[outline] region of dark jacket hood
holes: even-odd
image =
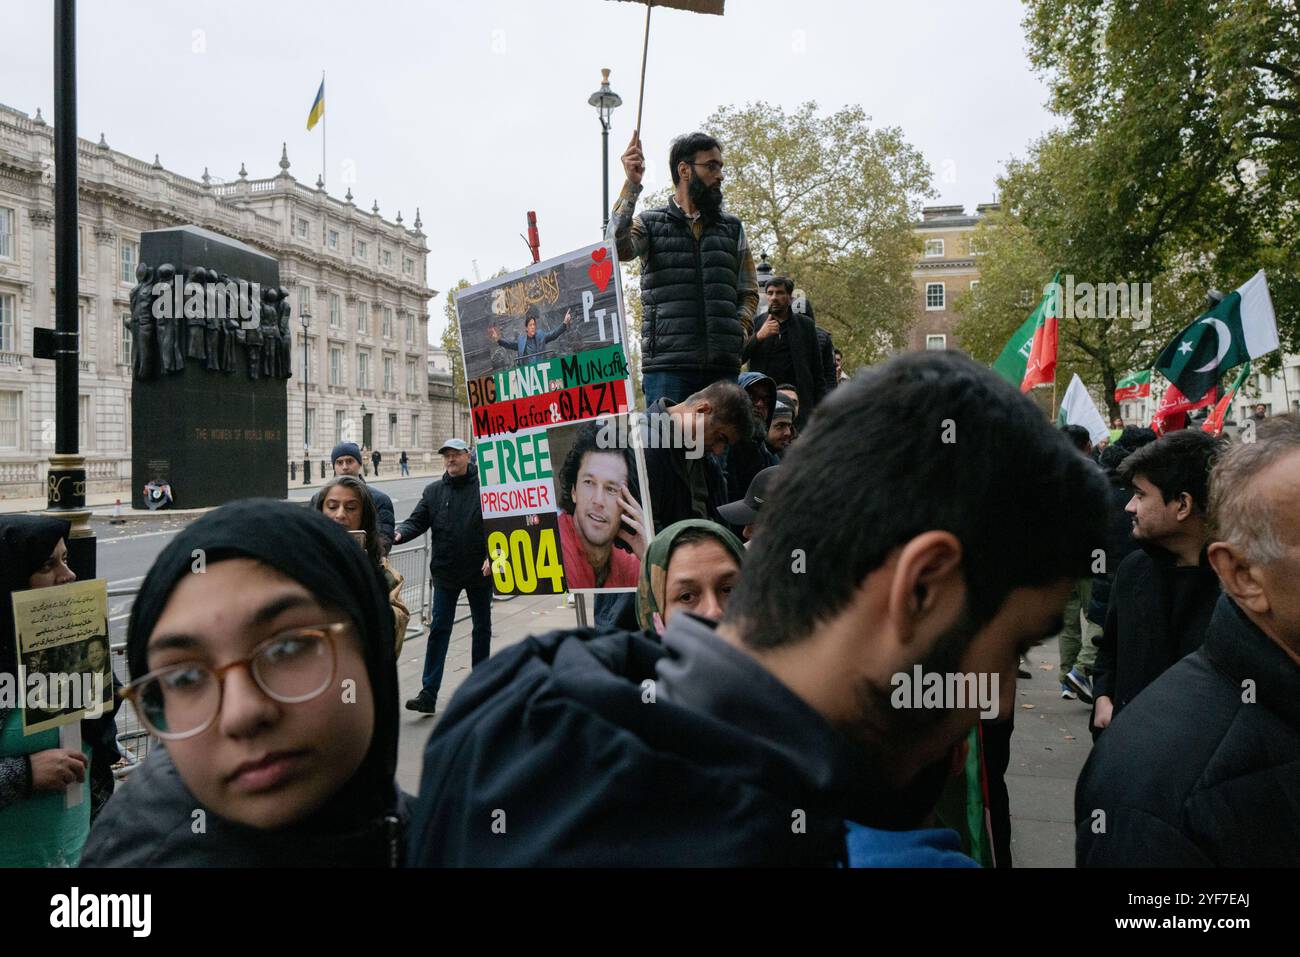
[[[408,855],[415,866],[684,866],[829,865],[844,860],[846,818],[871,820],[877,791],[849,742],[745,653],[724,644],[705,621],[681,613],[671,620],[662,645],[646,633],[577,630],[550,632],[501,651],[474,672],[457,693],[427,745]],[[507,829],[508,841],[479,823],[496,819]]]
[[[738,378],[738,384],[748,392],[750,387],[758,383],[766,383],[769,389],[768,408],[765,425],[770,428],[775,409],[777,397],[777,383],[771,377],[759,372],[749,371],[740,374]]]

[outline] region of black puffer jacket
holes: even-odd
[[[1080,777],[1075,802],[1077,864],[1083,866],[1295,867],[1300,857],[1300,666],[1249,619],[1228,596],[1218,601],[1203,647],[1168,670],[1126,710],[1100,739]]]
[[[704,223],[700,240],[696,240],[691,223],[674,203],[639,214],[650,241],[641,282],[643,310],[642,372],[674,371],[733,377],[739,372],[745,331],[740,319],[741,222],[737,217],[721,212],[716,221]]]
[[[471,462],[464,476],[453,478],[446,474],[440,479],[427,485],[418,504],[408,519],[402,522],[396,529],[406,543],[430,530],[431,535],[430,573],[434,585],[446,588],[463,588],[483,581],[482,566],[487,557],[486,541],[482,518],[477,466]]]

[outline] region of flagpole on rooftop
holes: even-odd
[[[322,111],[321,119],[322,125],[322,168],[321,177],[327,193],[328,190],[326,172],[327,168],[326,157],[326,141],[327,119],[324,111]],[[325,77],[325,71],[322,69],[322,92],[324,87]]]

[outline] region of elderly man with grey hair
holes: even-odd
[[[1300,415],[1288,414],[1260,423],[1255,441],[1237,445],[1221,457],[1211,473],[1209,559],[1224,588],[1201,648],[1169,669],[1116,718],[1086,764],[1076,792],[1076,853],[1079,866],[1294,866],[1300,859],[1300,430]]]

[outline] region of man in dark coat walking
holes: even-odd
[[[405,704],[407,709],[434,715],[460,591],[466,591],[473,621],[471,655],[472,668],[477,668],[490,655],[492,587],[481,510],[477,466],[471,462],[467,442],[452,437],[440,449],[446,471],[440,479],[427,485],[412,515],[397,527],[394,539],[399,542],[416,538],[427,530],[431,532],[430,574],[433,586],[432,617],[422,679],[422,690]]]
[[[1300,578],[1300,515],[1294,506],[1300,491],[1300,417],[1290,413],[1261,424],[1257,441],[1234,446],[1213,469],[1210,507],[1214,530],[1208,558],[1223,586],[1201,648],[1171,667],[1135,700],[1100,738],[1078,782],[1075,807],[1077,863],[1081,866],[1222,867],[1294,867],[1300,859]]]

